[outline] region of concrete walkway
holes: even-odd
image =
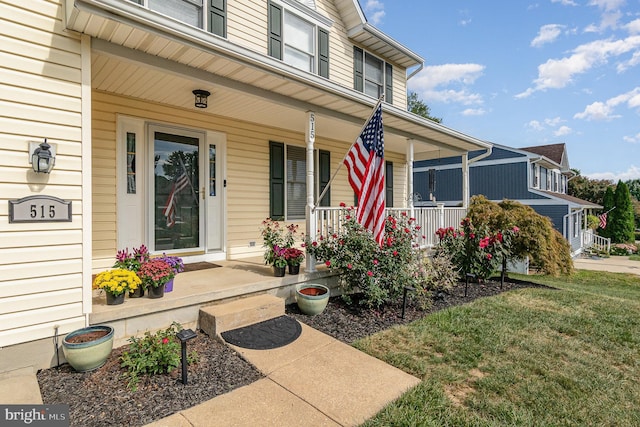
[[[401,396],[404,392],[418,384],[420,380],[406,373],[314,329],[302,324],[302,334],[297,340],[286,346],[271,350],[250,350],[238,347],[233,348],[264,374],[265,378],[148,425],[153,427],[278,426],[355,426],[372,417],[386,405]]]
[[[640,261],[630,261],[627,256],[612,256],[608,258],[600,258],[596,257],[592,258],[580,258],[574,260],[574,268],[577,269],[625,273],[640,275]]]

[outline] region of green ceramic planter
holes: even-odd
[[[76,330],[68,334],[63,340],[63,352],[66,360],[76,371],[83,372],[95,370],[103,365],[111,353],[113,346],[114,329],[110,326],[96,325]],[[94,335],[104,335],[99,337],[94,338]],[[73,342],[77,340],[83,342]]]
[[[303,284],[296,286],[296,301],[300,311],[304,314],[313,316],[322,312],[326,307],[329,301],[330,291],[328,287],[320,284]]]

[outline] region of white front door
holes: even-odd
[[[223,171],[225,136],[221,134],[158,124],[145,124],[141,119],[119,118],[119,164],[118,172],[120,184],[118,194],[118,249],[137,247],[144,243],[152,253],[163,253],[189,256],[196,260],[224,259],[224,184]]]

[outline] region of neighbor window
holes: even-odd
[[[209,32],[226,38],[226,19],[227,7],[226,0],[128,0],[149,9],[201,29],[206,28]]]
[[[317,25],[312,18],[307,19],[280,4],[269,2],[268,22],[269,26],[268,32],[269,42],[268,47],[269,55],[299,69],[317,74],[323,77],[329,78],[329,34],[327,30]]]
[[[383,93],[385,96],[385,101],[389,103],[393,103],[393,69],[392,65],[354,45],[354,89],[378,99]]]

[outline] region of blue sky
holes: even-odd
[[[425,59],[425,68],[409,81],[409,86],[431,109],[432,115],[443,118],[444,125],[480,139],[516,148],[566,142],[570,165],[592,179],[640,179],[640,0],[483,0],[415,1],[403,0],[360,0],[368,21]]]

